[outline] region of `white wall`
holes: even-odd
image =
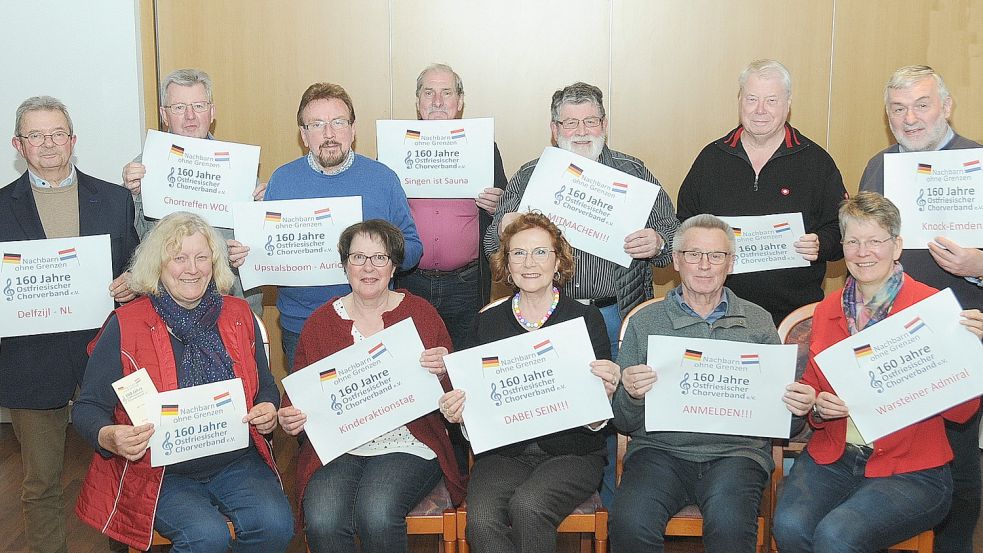
[[[75,152],[76,164],[85,173],[113,182],[119,183],[122,166],[139,153],[145,131],[140,78],[140,43],[136,0],[17,0],[4,3],[0,20],[0,65],[5,75],[0,91],[0,136],[7,138],[14,135],[15,110],[24,99],[36,95],[51,95],[65,103],[72,118],[78,139]],[[12,182],[27,168],[7,139],[0,143],[0,187]]]
[[[145,129],[140,76],[139,26],[136,0],[15,0],[3,3],[0,21],[0,63],[4,76],[0,91],[0,135],[7,140],[0,141],[0,188],[16,179],[27,167],[8,141],[14,134],[15,110],[24,99],[36,95],[51,95],[65,103],[72,118],[78,140],[75,152],[76,164],[83,172],[111,182],[119,183],[122,166],[140,152]],[[9,420],[4,410],[0,409],[0,423]]]

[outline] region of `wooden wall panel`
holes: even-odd
[[[595,84],[608,94],[609,56],[608,47],[609,3],[590,0],[574,0],[561,3],[502,0],[494,2],[462,2],[454,0],[404,0],[393,3],[393,105],[396,118],[415,119],[415,80],[421,70],[431,63],[448,63],[461,75],[465,89],[465,117],[496,117],[496,135],[509,177],[522,164],[539,156],[549,142],[550,100],[554,90],[579,80]]]
[[[955,107],[951,122],[958,133],[977,140],[983,139],[983,81],[983,2],[972,0],[925,1],[921,0],[871,0],[862,2],[840,1],[836,3],[836,39],[834,47],[831,96],[830,150],[837,162],[849,190],[856,191],[864,168],[870,157],[894,141],[887,122],[883,100],[884,85],[897,67],[914,64],[929,64],[942,74],[953,98]]]
[[[776,58],[788,67],[793,78],[792,124],[819,144],[825,144],[832,7],[831,3],[802,0],[771,4],[768,11],[750,8],[746,3],[723,3],[711,0],[642,3],[629,0],[614,0],[610,141],[614,147],[642,158],[673,198],[700,149],[738,125],[737,78],[748,62],[761,58]]]
[[[265,181],[277,167],[305,153],[296,123],[296,113],[300,98],[306,87],[319,80],[343,85],[352,97],[356,113],[357,138],[356,151],[375,157],[375,119],[390,117],[389,46],[389,23],[388,2],[381,0],[354,2],[326,2],[318,0],[297,0],[289,2],[249,0],[199,2],[195,0],[157,1],[159,57],[161,77],[177,68],[190,66],[205,69],[213,77],[217,110],[214,132],[221,139],[262,145],[260,177]]]

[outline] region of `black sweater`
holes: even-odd
[[[594,432],[581,426],[537,438],[501,447],[482,454],[494,453],[499,455],[514,456],[520,455],[529,443],[536,442],[542,450],[553,455],[572,454],[582,455],[604,449],[606,436],[604,432]],[[562,294],[558,306],[543,326],[550,326],[580,317],[584,318],[596,359],[610,359],[611,355],[610,343],[603,318],[597,307],[584,305]],[[478,315],[469,346],[472,347],[519,335],[525,331],[513,315],[510,299],[500,304]]]
[[[737,296],[757,304],[771,313],[776,325],[797,307],[824,299],[822,285],[826,270],[826,262],[842,258],[841,237],[838,224],[838,206],[847,195],[840,173],[831,157],[825,150],[786,124],[784,141],[757,175],[740,141],[743,128],[739,127],[726,136],[707,145],[696,159],[681,186],[678,197],[678,216],[681,221],[698,214],[709,213],[718,216],[749,216],[801,212],[806,232],[819,235],[820,247],[818,260],[806,267],[762,271],[729,276],[726,284]]]

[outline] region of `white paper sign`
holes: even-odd
[[[109,234],[82,237],[8,242],[0,242],[3,260],[0,270],[0,287],[3,293],[0,312],[0,336],[34,335],[97,328],[103,324],[114,307],[108,288],[113,279],[111,249]]]
[[[657,196],[662,187],[558,148],[548,147],[543,151],[516,211],[523,212],[533,209],[539,210],[563,231],[564,235],[573,247],[627,267],[632,261],[631,256],[624,252],[624,238],[629,234],[645,227]]]
[[[735,216],[719,217],[733,227],[736,240],[736,253],[733,274],[797,267],[807,267],[811,263],[795,251],[793,243],[805,233],[802,213],[790,213],[755,216]]]
[[[680,431],[765,437],[788,438],[792,416],[781,400],[786,386],[794,380],[797,345],[759,344],[716,340],[649,335],[647,362],[657,374],[658,380],[645,397],[645,426],[647,431]]]
[[[145,368],[141,368],[111,384],[124,409],[134,426],[138,426],[152,422],[155,426],[159,423],[160,407],[159,393]]]
[[[983,161],[983,148],[970,149],[884,154],[884,195],[898,207],[901,217],[901,232],[905,249],[926,249],[936,236],[945,236],[965,247],[983,247]]]
[[[463,417],[474,453],[479,453],[505,445],[612,418],[611,408],[601,380],[590,372],[590,364],[595,358],[583,317],[448,355],[444,359],[454,388],[464,390],[467,396]]]
[[[840,398],[844,400],[857,427],[864,439],[870,442],[980,395],[983,391],[983,371],[979,365],[983,350],[980,340],[958,322],[961,308],[950,289],[945,289],[830,347],[816,356],[816,362]]]
[[[412,319],[405,319],[334,354],[287,376],[281,381],[293,405],[305,413],[308,418],[304,429],[323,465],[354,448],[437,409],[443,390],[437,378],[420,365],[419,360],[424,348]]]
[[[210,455],[232,451],[249,446],[248,423],[241,422],[247,413],[243,386],[240,378],[228,380],[158,393],[160,408],[159,422],[150,441],[151,466],[156,467],[169,465]]]
[[[250,201],[256,184],[260,152],[260,146],[186,137],[150,129],[147,133],[142,159],[147,171],[141,186],[144,212],[148,217],[160,218],[176,211],[187,211],[201,216],[212,226],[233,228],[232,203]]]
[[[494,186],[494,120],[490,118],[473,119],[431,120],[377,120],[378,160],[396,172],[408,198],[475,198],[484,188]]]
[[[349,226],[362,220],[361,196],[235,203],[234,208],[235,238],[251,249],[239,272],[245,290],[261,285],[305,286],[343,284],[347,282],[337,248],[339,235]]]

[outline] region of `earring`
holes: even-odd
[[[560,275],[558,271],[555,271],[554,276],[554,282],[559,282],[560,279]]]
[[[513,283],[512,278],[510,272],[506,277],[506,282],[510,285],[514,284]]]

